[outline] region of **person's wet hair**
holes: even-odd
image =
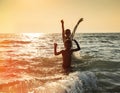
[[[66,29],[65,32],[66,35],[70,35],[71,33],[70,29]]]

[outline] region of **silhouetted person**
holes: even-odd
[[[72,40],[76,31],[77,27],[78,27],[79,23],[83,21],[83,18],[81,18],[77,23],[74,28],[72,34],[71,33],[70,29],[68,29],[64,30],[64,22],[65,21],[61,20],[62,28],[62,36],[63,42],[67,41],[65,40],[68,39]]]
[[[62,66],[66,71],[70,70],[71,64],[71,60],[72,56],[71,58],[73,52],[81,50],[80,49],[80,47],[77,41],[76,40],[72,40],[76,43],[77,47],[78,48],[72,49],[71,50],[72,44],[71,40],[67,39],[65,42],[65,50],[60,50],[62,51],[57,52],[57,43],[54,43],[54,54],[57,55],[62,54],[63,62]]]

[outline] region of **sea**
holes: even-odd
[[[54,53],[54,43],[57,43],[58,45],[57,51],[63,50],[64,48],[62,37],[61,33],[53,33],[49,34],[41,33],[1,33],[0,36],[0,93],[120,93],[120,33],[76,33],[74,37],[78,42],[81,48],[81,50],[76,52],[72,54],[72,65],[71,63],[72,70],[68,73],[65,72],[62,68],[62,55],[55,56]],[[72,48],[76,48],[76,46],[74,42],[73,43],[72,42],[73,46]]]

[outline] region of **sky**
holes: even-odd
[[[80,18],[84,18],[84,21],[80,23],[80,24],[77,29],[77,32],[82,33],[91,33],[116,32],[120,32],[120,0],[0,0],[0,32],[7,33],[28,33],[26,32],[35,33],[61,33],[61,24],[60,20],[63,19],[65,24],[65,29],[69,29],[73,30],[74,27],[77,22]]]

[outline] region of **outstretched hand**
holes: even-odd
[[[63,18],[61,21],[62,24],[64,24]]]
[[[57,47],[57,43],[54,43],[54,46]]]
[[[83,18],[80,18],[79,22],[82,22],[83,20]]]

